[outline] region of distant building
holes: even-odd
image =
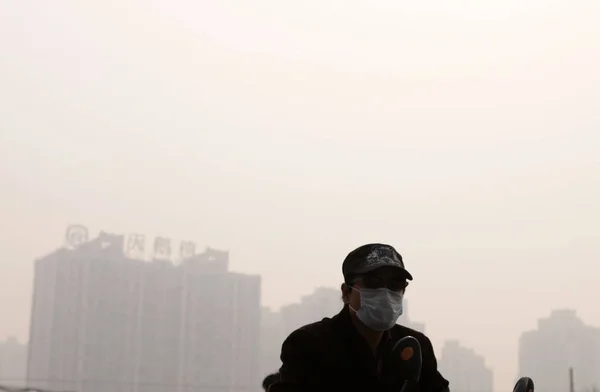
[[[493,392],[493,374],[491,370],[487,368],[483,357],[477,354],[471,349],[466,348],[460,345],[459,341],[446,341],[443,348],[438,363],[439,370],[450,383],[450,388],[452,392]]]
[[[24,387],[26,384],[27,347],[27,345],[21,343],[14,337],[10,337],[4,342],[0,342],[0,384],[3,385],[18,387]]]
[[[209,249],[201,255],[189,255],[178,266],[169,261],[166,242],[162,242],[163,249],[149,262],[128,257],[123,251],[124,237],[102,233],[97,239],[80,244],[74,249],[61,249],[36,261],[27,377],[31,386],[59,390],[74,390],[81,392],[207,392],[223,390],[230,392],[242,391],[259,384],[258,370],[260,307],[260,277],[228,272],[228,253]]]
[[[399,319],[398,324],[402,325],[420,332],[425,333],[425,324],[411,320],[409,316],[409,308],[407,299],[405,298],[403,302],[403,313]]]
[[[319,321],[326,317],[331,317],[340,312],[343,307],[340,290],[330,288],[320,287],[315,290],[312,294],[303,296],[300,302],[298,303],[285,306],[280,310],[285,333],[287,335],[303,325]]]
[[[536,385],[536,390],[548,392],[563,392],[569,390],[569,367],[574,369],[575,388],[577,392],[591,391],[595,388],[600,387],[600,329],[586,325],[577,315],[575,310],[554,310],[549,317],[538,320],[538,329],[523,333],[519,342],[519,376],[527,376],[532,378]]]
[[[261,314],[261,330],[260,347],[259,374],[263,377],[276,371],[280,368],[281,364],[280,357],[282,342],[287,337],[285,333],[283,321],[280,312],[275,312],[267,308],[263,308]]]

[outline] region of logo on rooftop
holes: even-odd
[[[75,224],[77,225],[70,225],[67,229],[65,237],[65,242],[66,246],[73,249],[77,248],[88,241],[88,229],[81,225]]]

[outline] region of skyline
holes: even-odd
[[[119,251],[125,256],[142,263],[152,264],[154,262],[167,261],[174,266],[185,265],[187,260],[191,260],[201,255],[198,247],[192,247],[191,254],[188,248],[185,258],[176,253],[165,253],[165,249],[177,250],[177,244],[190,246],[196,244],[191,241],[174,241],[164,237],[151,238],[138,233],[133,233],[122,235],[100,231],[96,236],[89,233],[86,227],[79,225],[72,225],[67,228],[63,246],[56,249],[69,249],[76,250],[79,246],[92,241],[107,241],[120,247]],[[261,309],[266,309],[273,314],[279,314],[282,310],[287,311],[320,293],[338,293],[335,288],[319,286],[309,293],[304,294],[300,301],[285,304],[277,310],[261,302]],[[441,359],[445,347],[449,344],[458,344],[462,347],[472,347],[459,340],[452,338],[443,339],[443,346],[435,345],[438,337],[433,337],[435,350]],[[146,245],[150,245],[145,247],[145,252],[127,255],[131,249],[132,240],[138,240],[143,237]],[[202,257],[211,260],[210,254],[226,256],[227,264],[231,263],[228,257],[229,252],[216,249],[209,247],[205,247],[205,252]],[[489,359],[477,347],[467,349],[475,352],[476,356],[482,355],[485,361],[486,368],[494,371]],[[553,309],[550,315],[565,313],[563,309]],[[520,338],[531,333],[531,329],[522,331]],[[538,324],[547,316],[538,315],[536,320]],[[38,258],[44,259],[57,251],[52,251]],[[415,318],[411,316],[408,320],[409,324],[414,323]],[[565,310],[571,314],[576,315],[576,310]],[[339,309],[343,306],[340,300]],[[182,247],[181,252],[187,251]],[[333,297],[338,299],[337,294]],[[335,310],[330,316],[336,313]],[[301,323],[295,326],[300,327]],[[421,325],[418,321],[416,325]],[[425,322],[425,326],[429,324]]]
[[[135,265],[136,269],[145,264],[142,270],[155,272],[162,271],[160,280],[174,284],[172,273],[178,270],[179,265],[193,274],[198,273],[219,276],[223,274],[234,276],[244,279],[251,278],[260,278],[228,272],[228,253],[208,248],[206,252],[199,254],[191,254],[179,264],[171,263],[172,268],[165,269],[164,259],[156,258],[152,260],[132,259],[128,257],[123,248],[124,242],[124,236],[109,234],[102,232],[98,236],[85,243],[77,244],[82,246],[71,250],[63,248],[42,257],[38,263],[43,272],[39,278],[45,276],[51,279],[59,279],[67,284],[72,289],[81,284],[80,291],[90,281],[106,283],[102,278],[98,281],[90,271],[95,271],[104,277],[103,270],[123,273]],[[548,347],[554,347],[554,354],[564,362],[563,367],[568,370],[569,364],[579,370],[577,379],[578,385],[584,384],[584,388],[591,388],[598,384],[598,380],[595,376],[594,366],[600,365],[595,360],[595,354],[589,350],[585,353],[573,354],[571,346],[582,347],[594,347],[600,351],[600,328],[590,326],[586,324],[579,318],[574,310],[555,310],[548,317],[538,318],[538,329],[523,332],[519,341],[521,361],[525,358],[525,362],[520,363],[521,371],[516,377],[526,374],[533,377],[541,385],[545,385],[544,389],[550,389],[562,383],[566,385],[567,381],[565,377],[561,377],[560,372],[561,367],[556,368],[557,360],[542,360],[536,359],[540,352],[547,352]],[[491,371],[487,365],[485,359],[471,348],[464,347],[460,342],[453,340],[446,340],[439,355],[440,364],[445,365],[440,368],[453,380],[455,385],[461,385],[463,388],[454,388],[460,391],[472,390],[476,392],[480,390],[491,390],[489,386],[492,380]],[[336,313],[342,305],[337,290],[320,288],[310,295],[303,297],[301,304],[293,304],[281,310],[281,325],[286,331],[283,335],[277,334],[281,339],[295,328],[319,318]],[[58,260],[63,260],[77,269],[88,270],[79,265],[87,264],[90,260],[97,266],[84,273],[86,279],[77,279],[78,274],[73,275],[69,269],[63,269],[59,275],[51,273],[43,266],[48,263],[53,264]],[[408,317],[408,313],[404,312],[402,325],[419,325],[420,331],[424,331],[425,326]],[[274,336],[272,312],[266,311],[272,315],[266,319],[267,325],[266,336]],[[153,280],[160,276],[150,273],[156,276],[151,279],[157,286],[159,291],[166,289],[159,281]],[[142,279],[145,274],[137,277],[126,274],[134,285],[137,280]],[[64,296],[57,308],[65,310],[65,299],[69,302]],[[547,371],[549,366],[555,369],[551,372],[553,380],[549,381]],[[62,293],[68,297],[69,290],[59,290],[56,294]],[[467,375],[464,369],[479,369]],[[104,293],[110,297],[110,293],[117,292],[112,290],[107,291],[105,286]],[[104,306],[96,310],[101,311],[112,311]],[[137,296],[121,292],[126,297],[137,298]],[[41,293],[37,293],[44,298],[54,296]],[[114,336],[115,330],[107,331],[109,336]],[[269,347],[267,351],[277,351],[276,347]],[[479,383],[480,387],[473,388],[473,382]],[[90,304],[97,304],[97,290],[95,299]],[[75,330],[70,335],[80,335]],[[152,350],[152,343],[145,349]],[[71,294],[77,294],[79,289],[74,290]],[[75,303],[86,304],[76,299]],[[138,316],[131,315],[135,321]],[[82,292],[91,293],[89,289]],[[253,297],[257,298],[258,290]],[[262,315],[266,308],[262,307]],[[49,302],[45,307],[47,312]],[[13,372],[19,372],[17,367]],[[580,336],[579,332],[586,332]],[[112,312],[120,310],[115,308]],[[562,337],[556,342],[558,336]],[[138,238],[137,234],[132,238]],[[67,308],[72,309],[70,304]],[[57,314],[61,314],[60,309]],[[128,327],[124,329],[129,331]]]

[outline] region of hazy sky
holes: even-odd
[[[574,307],[585,321],[599,326],[598,291],[600,244],[600,3],[596,0],[556,0],[354,1],[312,0],[300,2],[258,0],[253,2],[172,0],[57,1],[7,0],[0,5],[0,271],[0,338],[12,334],[27,340],[33,259],[60,246],[67,223],[83,223],[95,234],[100,230],[161,235],[231,250],[233,270],[262,274],[264,304],[275,307],[297,300],[320,285],[337,286],[341,280],[341,260],[352,248],[370,241],[390,242],[402,252],[415,279],[408,294],[412,318],[424,322],[438,352],[445,339],[455,338],[484,355],[494,371],[497,390],[510,389],[517,370],[517,336],[555,308]]]

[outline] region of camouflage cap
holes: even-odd
[[[408,280],[413,280],[412,276],[405,268],[402,257],[392,246],[384,244],[375,243],[361,246],[348,254],[343,263],[342,270],[345,279],[350,276],[365,274],[381,267],[394,267],[402,269],[405,273]]]

